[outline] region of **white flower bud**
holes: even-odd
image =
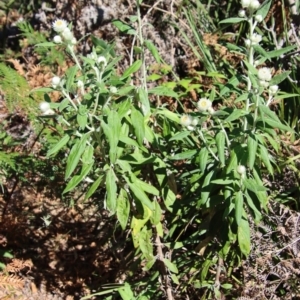
[[[269,87],[269,92],[271,95],[275,95],[277,93],[278,89],[278,85],[273,85]]]
[[[99,56],[97,59],[97,63],[100,64],[101,64],[105,67],[107,65],[107,61],[105,57],[103,56]]]
[[[271,70],[272,69],[265,67],[258,69],[258,78],[263,81],[270,81],[272,79],[272,75]]]
[[[45,112],[50,109],[50,104],[47,102],[41,102],[39,105],[40,110],[43,112]]]
[[[212,108],[214,107],[209,107],[207,110],[209,114],[213,115],[215,112],[216,111]]]
[[[266,88],[269,86],[269,82],[268,81],[260,80],[259,82],[259,86]]]
[[[56,113],[51,109],[46,110],[48,111],[43,112],[43,115],[53,115]]]
[[[76,45],[77,43],[77,42],[76,38],[73,37],[71,41],[72,46],[73,45]]]
[[[53,88],[56,88],[60,83],[60,78],[58,76],[54,76],[52,79],[52,84]]]
[[[77,82],[77,87],[80,88],[84,87],[84,85],[83,81],[79,80]]]
[[[69,42],[70,42],[72,41],[74,37],[72,33],[69,28],[65,28],[63,32],[61,34],[64,39]]]
[[[96,53],[92,52],[86,56],[88,57],[88,58],[93,60],[96,61],[97,60],[97,56]]]
[[[198,124],[198,119],[194,118],[192,121],[192,125],[195,126],[199,125]]]
[[[238,11],[238,15],[240,18],[244,18],[246,15],[246,13],[244,9],[242,9]]]
[[[118,92],[117,88],[113,86],[111,86],[110,89],[110,93],[115,94]]]
[[[58,44],[62,43],[62,41],[61,36],[57,35],[56,36],[55,35],[53,39],[54,43]]]
[[[255,10],[257,10],[260,6],[260,2],[257,0],[254,0],[250,1],[250,3],[249,8]]]
[[[245,46],[248,47],[252,44],[251,43],[250,39],[246,39],[245,42]]]
[[[263,18],[262,15],[257,15],[256,14],[255,19],[258,23],[262,22]]]
[[[244,175],[246,172],[246,167],[243,165],[238,165],[236,170],[238,171],[236,172],[242,176],[244,176]]]
[[[248,8],[251,2],[251,0],[241,0],[241,4],[243,8]]]

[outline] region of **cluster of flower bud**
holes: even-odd
[[[77,41],[70,29],[69,30],[68,24],[65,20],[61,19],[56,19],[52,24],[53,30],[58,33],[55,37],[54,35],[53,41],[57,44],[60,44],[64,42],[68,44],[69,45],[74,45],[78,42]]]

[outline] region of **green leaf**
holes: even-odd
[[[131,103],[130,99],[126,99],[119,103],[118,110],[119,118],[121,119],[125,116],[127,115],[131,108]]]
[[[283,131],[290,131],[288,132],[294,131],[288,126],[284,125],[280,122],[281,121],[277,122],[273,120],[268,118],[265,118],[262,120],[273,128],[277,128]]]
[[[117,195],[117,190],[116,179],[117,179],[114,172],[112,168],[109,168],[109,169],[106,174],[106,187],[107,193],[106,202],[107,208],[110,212],[114,213],[116,211]]]
[[[255,135],[251,134],[249,134],[248,139],[247,146],[248,144],[248,167],[252,170],[255,162],[257,149],[258,143],[258,141],[256,139]]]
[[[235,219],[238,226],[239,226],[241,222],[244,209],[243,208],[243,201],[244,203],[243,195],[241,191],[239,191],[236,193],[235,202]]]
[[[78,70],[78,66],[76,65],[73,66],[68,68],[66,72],[66,79],[67,77],[66,85],[66,89],[69,93],[71,90],[71,88],[74,82],[74,79],[76,74]]]
[[[256,13],[256,15],[261,15],[263,20],[267,15],[269,13],[272,2],[271,0],[268,1],[265,1],[261,6]]]
[[[120,78],[120,80],[123,80],[127,78],[131,75],[139,70],[142,64],[142,61],[140,60],[138,60],[134,62],[130,67],[125,70],[123,74]]]
[[[70,136],[69,135],[65,135],[52,149],[48,150],[47,155],[47,157],[49,157],[54,154],[56,153],[66,145],[70,139]]]
[[[117,158],[117,146],[118,144],[121,131],[121,121],[119,115],[116,111],[113,110],[108,112],[108,124],[106,124],[103,120],[101,123],[102,128],[109,142],[109,155],[111,163],[115,163],[115,162]]]
[[[274,175],[274,171],[272,166],[270,162],[269,156],[269,152],[268,152],[267,148],[262,145],[260,145],[260,157],[262,161],[266,167],[268,171],[272,176]]]
[[[91,197],[95,192],[99,186],[102,181],[103,177],[102,173],[98,178],[91,186],[87,192],[85,196],[85,200]]]
[[[266,190],[267,189],[263,186],[258,184],[256,180],[255,179],[247,178],[248,179],[244,179],[243,182],[244,186],[249,190],[257,194],[259,192],[265,192]]]
[[[293,46],[287,46],[287,47],[276,50],[271,51],[266,53],[268,58],[270,59],[273,58],[280,57],[281,55],[291,51],[295,49],[296,49],[297,46],[295,45],[291,45]]]
[[[147,92],[141,87],[140,86],[137,90],[137,95],[139,100],[142,105],[141,108],[144,115],[145,116],[146,116],[151,112],[150,107],[150,103]]]
[[[181,131],[183,132],[179,132],[177,133],[168,140],[170,141],[183,140],[183,139],[191,134],[191,132],[189,131]]]
[[[241,252],[246,256],[248,256],[250,252],[251,248],[250,231],[250,229],[248,221],[243,218],[242,218],[238,227],[238,241]]]
[[[279,84],[287,78],[291,72],[292,71],[286,71],[284,72],[283,72],[273,77],[271,81],[270,80],[270,85],[277,85]]]
[[[33,45],[36,47],[50,47],[57,46],[57,44],[53,42],[42,42],[44,43],[40,43]]]
[[[235,108],[231,114],[223,121],[226,122],[231,122],[237,119],[239,119],[239,118],[248,114],[249,113],[243,110],[239,109],[237,109]],[[245,96],[247,100],[248,94],[244,94],[241,96]],[[237,102],[237,98],[236,101],[234,102]],[[243,100],[245,100],[244,98]]]
[[[176,114],[167,109],[161,109],[157,111],[157,114],[160,114],[173,121],[176,123],[180,124],[180,117]]]
[[[211,180],[214,174],[214,170],[211,170],[206,176],[202,185],[201,198],[201,204],[205,204],[209,198],[210,192],[212,188]]]
[[[225,164],[225,138],[226,140],[225,133],[222,131],[220,131],[216,136],[216,143],[218,152],[218,156],[223,167]]]
[[[219,22],[219,24],[226,24],[228,23],[233,24],[238,23],[246,20],[244,19],[246,18],[240,18],[234,17],[236,18],[228,18]]]
[[[78,140],[76,142],[73,146],[71,150],[67,160],[67,164],[65,174],[65,180],[67,180],[70,176],[77,166],[81,157],[81,156],[84,151],[86,147],[86,143],[89,137],[90,137],[90,133],[86,133]]]
[[[161,219],[162,213],[162,212],[161,208],[158,202],[156,201],[154,201],[154,209],[152,217],[151,216],[151,221],[153,225],[155,225],[159,224]]]
[[[209,151],[208,150],[206,147],[203,147],[200,152],[199,155],[199,159],[200,169],[202,173],[204,173],[208,162]]]
[[[88,145],[85,150],[82,156],[82,163],[85,164],[92,164],[94,161],[93,156],[94,150],[93,146],[89,145]]]
[[[125,179],[130,188],[130,189],[133,193],[137,199],[138,200],[143,204],[149,208],[151,210],[153,210],[153,204],[150,200],[145,192],[140,188],[138,184],[132,183],[128,178],[124,176]]]
[[[134,128],[135,135],[139,144],[139,145],[143,146],[143,142],[145,137],[145,132],[144,117],[141,112],[133,107],[132,108],[131,117],[131,121]]]
[[[151,53],[155,59],[157,63],[160,63],[162,60],[156,47],[151,40],[146,40],[144,41],[145,45]]]
[[[172,263],[169,259],[164,258],[163,260],[166,266],[172,273],[176,273],[177,275],[178,271],[176,264]]]
[[[230,185],[234,183],[235,181],[236,180],[226,179],[215,179],[217,180],[213,180],[210,182],[214,184],[225,185]]]
[[[124,189],[120,189],[119,195],[117,201],[117,218],[123,230],[125,230],[126,229],[129,217],[130,209],[130,204],[128,198],[127,193]]]
[[[165,187],[163,191],[164,199],[164,203],[168,211],[172,212],[173,210],[173,206],[176,199],[176,196],[172,190],[168,187]]]
[[[190,150],[180,153],[176,154],[173,156],[169,156],[169,159],[174,160],[178,160],[191,159],[197,152],[197,150]]]
[[[131,35],[135,35],[136,34],[136,30],[131,26],[125,23],[120,20],[113,20],[112,23],[114,25],[123,33]]]
[[[154,186],[147,183],[137,178],[135,178],[134,183],[138,185],[142,188],[142,190],[146,192],[147,193],[157,196],[159,195],[159,192]],[[134,177],[136,176],[132,175],[131,178],[134,176]]]
[[[149,95],[150,94],[154,94],[160,96],[164,96],[178,98],[178,94],[171,89],[167,87],[163,86],[158,86],[153,88],[152,88],[148,90]]]
[[[250,197],[248,192],[247,191],[245,192],[246,200],[247,200],[246,203],[250,208],[253,212],[255,217],[255,221],[258,222],[261,220],[262,216],[262,215],[259,210],[259,207],[257,208],[254,203],[251,197]]]
[[[71,179],[64,190],[62,194],[64,194],[74,189],[78,184],[84,180],[92,168],[93,166],[92,164],[88,164],[83,166],[80,175],[77,175],[72,178]]]
[[[147,229],[146,225],[141,231],[139,235],[139,247],[146,258],[148,260],[152,260],[153,258],[153,246],[151,240],[152,236],[151,235],[151,230],[147,230]]]

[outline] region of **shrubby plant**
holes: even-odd
[[[264,38],[256,28],[268,12],[268,4],[261,7],[259,1],[242,1],[238,17],[225,20],[220,23],[231,23],[248,22],[249,33],[243,46],[227,45],[245,56],[240,68],[217,92],[215,88],[200,96],[193,112],[173,113],[163,105],[154,107],[149,99],[151,95],[165,95],[178,98],[178,93],[164,86],[148,90],[146,85],[135,85],[135,74],[141,74],[142,82],[146,82],[144,59],[134,61],[132,65],[121,74],[117,72],[116,65],[120,59],[114,52],[114,47],[94,37],[92,39],[94,47],[91,53],[86,56],[76,54],[76,42],[71,27],[65,20],[56,20],[53,24],[55,35],[52,43],[40,44],[39,47],[64,47],[74,60],[74,65],[69,68],[63,77],[53,76],[51,88],[42,90],[46,92],[58,91],[62,94],[60,103],[52,103],[46,95],[46,101],[40,104],[41,118],[56,125],[62,136],[58,143],[47,151],[49,158],[65,150],[67,155],[65,173],[66,186],[63,193],[68,193],[84,182],[89,184],[85,197],[90,199],[97,190],[102,195],[101,202],[104,208],[117,217],[118,222],[123,230],[131,229],[132,242],[145,271],[153,272],[153,277],[149,281],[153,287],[140,293],[139,297],[153,297],[155,290],[153,286],[160,284],[155,273],[157,261],[163,262],[163,272],[160,268],[168,299],[172,299],[172,294],[177,284],[184,293],[188,284],[204,290],[206,296],[220,298],[231,286],[224,278],[230,277],[233,268],[244,257],[249,255],[251,249],[250,222],[260,222],[263,211],[267,212],[268,190],[264,185],[264,176],[273,176],[276,160],[273,154],[279,151],[279,131],[293,131],[290,127],[282,123],[270,107],[273,100],[289,96],[279,91],[278,84],[288,76],[288,72],[277,75],[266,65],[271,58],[286,52],[291,48],[269,51],[265,51],[261,45]],[[227,97],[230,91],[235,91],[236,97],[231,107],[227,107],[214,101]],[[133,299],[133,292],[126,285],[128,296],[123,290],[122,299]],[[214,277],[207,271],[212,268],[216,269]],[[133,32],[142,40],[141,30]],[[183,282],[185,275],[190,278],[189,282]]]

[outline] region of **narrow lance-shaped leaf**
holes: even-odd
[[[91,164],[87,164],[82,167],[82,171],[81,171],[80,175],[77,175],[72,178],[71,179],[64,190],[63,193],[64,194],[74,189],[78,184],[84,180],[92,168],[94,166]]]
[[[117,201],[117,217],[123,230],[127,229],[126,228],[129,217],[130,209],[130,205],[127,193],[124,189],[120,189],[119,195]]]
[[[127,68],[121,77],[120,80],[126,79],[128,77],[132,74],[138,71],[140,68],[142,64],[142,61],[140,60],[135,61],[128,69]]]
[[[242,218],[243,210],[243,201],[244,203],[242,191],[238,191],[236,194],[235,201],[235,218],[237,225],[241,225],[240,224]]]
[[[106,178],[106,186],[107,192],[106,203],[107,207],[110,211],[110,212],[114,213],[116,209],[117,195],[117,190],[116,177],[112,168],[111,168],[107,171]]]
[[[269,155],[269,153],[266,147],[262,145],[260,145],[260,157],[263,162],[269,173],[273,176],[274,174],[273,168],[270,162]]]
[[[108,118],[108,125],[110,128],[110,135],[109,142],[110,146],[109,153],[111,163],[115,163],[117,156],[117,146],[118,144],[121,131],[121,121],[119,116],[117,112],[113,110],[111,111],[110,112]]]
[[[203,147],[200,152],[199,155],[199,163],[201,172],[204,173],[204,172],[206,168],[206,166],[208,162],[208,158],[209,152],[207,148],[205,147]]]
[[[131,118],[132,124],[134,128],[135,134],[138,142],[142,147],[145,134],[145,130],[144,117],[141,112],[133,107],[132,109]]]
[[[70,139],[70,136],[69,135],[65,135],[56,145],[47,152],[47,157],[51,157],[50,156],[56,153],[66,145]]]
[[[252,169],[254,165],[255,162],[257,149],[258,143],[254,135],[250,134],[248,137],[248,165],[250,169]]]
[[[216,139],[216,141],[218,153],[218,156],[222,165],[224,166],[225,164],[225,133],[222,131],[221,131],[217,134]]]
[[[250,238],[250,229],[248,221],[243,218],[242,218],[238,227],[238,242],[241,252],[246,256],[248,256],[250,252],[251,241]]]
[[[70,176],[77,166],[81,157],[81,156],[84,151],[86,147],[86,142],[90,135],[89,133],[85,134],[73,145],[67,160],[67,165],[65,175],[65,180],[67,180]]]

